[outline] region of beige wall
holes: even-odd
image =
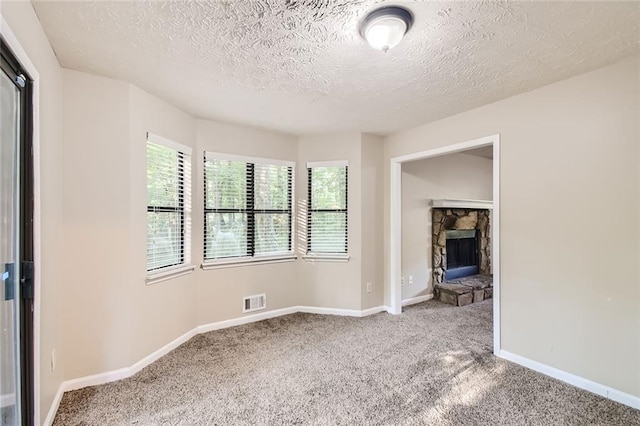
[[[490,159],[464,154],[452,154],[443,156],[404,163],[402,169],[402,275],[405,279],[402,294],[403,300],[432,293],[432,237],[430,201],[436,199],[463,199],[492,200],[492,181],[493,163]],[[413,283],[409,283],[409,276],[413,276]]]
[[[30,3],[26,2],[4,2],[0,3],[0,12],[39,73],[40,81],[39,123],[40,127],[40,194],[41,224],[40,229],[42,261],[41,265],[40,320],[40,339],[38,343],[41,355],[39,367],[40,383],[39,395],[40,399],[39,409],[42,420],[46,415],[63,378],[64,364],[64,353],[62,347],[62,327],[60,314],[63,308],[62,288],[64,271],[61,266],[62,255],[61,248],[62,233],[60,228],[62,208],[61,154],[62,148],[62,80],[60,67]],[[50,357],[52,350],[56,350],[57,364],[55,371],[51,371]]]
[[[146,133],[150,132],[190,147],[194,149],[192,161],[192,180],[196,178],[200,165],[196,150],[196,121],[189,115],[165,102],[158,99],[132,85],[128,85],[129,101],[129,157],[128,212],[129,270],[126,284],[130,307],[131,356],[129,366],[190,330],[197,325],[196,282],[193,274],[179,277],[149,285],[145,284],[146,272],[146,210],[147,206],[146,185]],[[200,229],[200,215],[192,213],[192,229]]]
[[[73,379],[129,366],[193,328],[198,320],[195,305],[196,284],[193,274],[146,286],[146,132],[151,132],[195,148],[195,120],[183,112],[127,83],[70,70],[63,70],[65,94],[64,101],[63,193],[64,269],[75,272],[66,277],[63,292],[67,307],[64,311],[64,349],[66,360],[65,379]]]
[[[211,270],[196,269],[197,288],[198,324],[204,324],[243,316],[242,309],[242,297],[263,293],[267,293],[267,311],[298,305],[301,284],[296,280],[295,262],[273,264],[244,266]],[[203,198],[204,186],[202,170],[202,152],[206,151],[273,159],[295,161],[297,156],[297,145],[295,137],[281,133],[199,120],[197,122],[198,171],[194,189],[194,244],[193,248],[194,260],[198,266],[203,262]],[[295,179],[300,180],[300,174]]]
[[[64,295],[69,307],[64,311],[65,350],[69,367],[65,372],[66,379],[86,376],[129,366],[198,325],[242,317],[242,296],[266,292],[268,310],[304,305],[360,310],[363,305],[378,306],[382,297],[381,233],[381,198],[362,196],[363,162],[367,163],[366,192],[375,194],[381,185],[382,138],[369,135],[366,147],[360,133],[299,138],[281,133],[198,120],[129,84],[81,72],[64,70],[65,93],[64,106],[64,217],[64,268],[77,271],[65,281]],[[305,261],[205,270],[199,269],[203,259],[203,201],[202,152],[210,151],[298,162],[296,181],[296,201],[306,203],[306,161],[349,159],[349,243],[351,259],[348,263],[332,262],[313,263]],[[194,148],[193,169],[192,262],[197,267],[193,273],[146,286],[146,191],[145,152],[146,132],[151,132]],[[377,215],[365,215],[361,207],[364,201],[377,208]],[[364,241],[368,244],[367,267],[363,266],[361,250]],[[365,282],[374,283],[374,292],[366,293]],[[361,233],[362,225],[369,230],[366,237]],[[302,238],[297,248],[304,250],[305,244]]]
[[[76,378],[129,366],[198,325],[242,316],[242,296],[267,292],[269,310],[298,305],[298,294],[295,263],[250,266],[204,271],[199,268],[202,262],[203,206],[202,151],[211,151],[295,161],[297,155],[296,138],[279,133],[197,120],[168,104],[129,84],[80,72],[64,70],[65,82],[64,212],[66,268],[75,267],[77,273],[67,279],[64,294],[71,308],[65,310],[65,352],[69,354],[66,379]],[[194,184],[192,222],[192,263],[197,267],[193,273],[146,286],[146,132],[151,132],[193,148],[192,167]]]
[[[61,226],[64,234],[62,268],[67,271],[62,295],[66,304],[63,314],[65,365],[65,379],[75,378],[130,366],[131,323],[136,320],[131,315],[131,272],[129,267],[130,223],[129,213],[130,157],[128,104],[129,100],[129,87],[127,83],[64,69],[63,73],[64,81],[63,115],[64,143],[62,151],[63,191],[63,214]]]
[[[362,182],[360,192],[362,207],[361,211],[362,259],[361,265],[362,299],[362,310],[383,305],[384,294],[383,257],[383,242],[384,236],[382,232],[384,212],[383,197],[383,171],[384,137],[368,134],[362,134]],[[366,283],[372,283],[372,292],[367,292]]]
[[[391,135],[386,139],[385,164],[388,177],[388,159],[397,156],[499,133],[501,137],[501,311],[502,345],[505,350],[640,397],[640,279],[638,266],[639,252],[639,159],[640,57],[635,57],[613,65],[433,123]],[[386,177],[385,200],[389,201],[389,183]],[[388,208],[385,220],[385,234],[389,233]],[[387,278],[388,270],[388,240],[385,252]]]
[[[347,160],[349,164],[348,169],[348,253],[350,257],[348,262],[331,262],[299,260],[297,280],[301,290],[300,305],[345,309],[361,310],[361,289],[362,285],[361,256],[361,208],[362,200],[360,195],[361,187],[361,133],[346,133],[299,137],[298,146],[298,159],[297,168],[299,177],[296,182],[298,205],[303,207],[298,211],[306,211],[307,196],[306,162]],[[306,235],[300,235],[296,244],[301,256],[306,249]]]

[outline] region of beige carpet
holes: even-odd
[[[364,318],[296,314],[197,336],[131,378],[109,384],[65,393],[55,420],[56,425],[401,425],[640,425],[640,412],[492,356],[492,307],[491,300],[459,308],[432,301],[408,308],[401,317],[384,313]]]

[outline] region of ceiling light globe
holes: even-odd
[[[407,30],[407,26],[404,21],[395,17],[388,17],[384,16],[370,22],[365,29],[364,36],[367,41],[373,48],[384,51],[394,47],[399,44]]]
[[[362,22],[360,28],[360,32],[362,36],[372,48],[386,52],[390,49],[398,45],[411,26],[413,21],[413,16],[407,9],[400,7],[391,6],[380,8],[369,13]]]

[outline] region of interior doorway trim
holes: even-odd
[[[496,355],[501,351],[500,313],[500,196],[500,134],[490,136],[396,157],[390,158],[390,231],[389,288],[390,314],[402,314],[401,276],[402,218],[401,204],[402,198],[402,164],[407,162],[457,153],[472,149],[489,146],[493,146],[493,197],[492,254],[494,291],[493,296],[493,350]]]
[[[27,72],[33,81],[32,102],[32,120],[33,124],[32,133],[33,167],[33,249],[35,274],[34,279],[33,346],[33,387],[34,397],[33,418],[36,424],[41,424],[40,415],[40,361],[41,355],[40,351],[41,315],[41,274],[42,270],[41,243],[41,209],[40,146],[40,118],[39,114],[40,76],[38,71],[6,21],[0,13],[0,33],[21,65]]]

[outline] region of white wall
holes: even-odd
[[[404,163],[402,169],[402,274],[405,278],[402,290],[402,300],[433,293],[432,266],[432,212],[429,201],[436,199],[463,199],[492,200],[492,160],[462,153]],[[409,276],[413,276],[413,283],[409,284]]]
[[[40,379],[39,398],[39,408],[41,419],[45,417],[63,379],[65,355],[62,348],[62,331],[61,314],[63,307],[62,287],[67,273],[60,265],[63,258],[61,247],[62,234],[61,230],[62,198],[61,158],[62,154],[62,79],[59,65],[30,3],[26,2],[10,2],[2,1],[0,5],[0,12],[38,72],[40,77],[39,106],[40,148],[40,199],[41,221],[40,230],[42,261],[41,265],[40,322],[40,339],[38,343],[41,354],[40,364],[36,366]],[[58,363],[55,371],[51,371],[50,362],[50,354],[55,349]],[[1,32],[5,33],[5,28],[0,28]]]
[[[640,179],[639,175],[640,57],[636,56],[616,64],[489,105],[387,137],[385,148],[386,177],[390,158],[498,133],[501,137],[501,269],[502,345],[505,350],[636,396],[640,396],[640,305],[639,236]],[[389,271],[388,240],[385,249],[385,277]],[[389,200],[389,177],[385,181],[385,200]],[[385,234],[389,236],[389,214],[386,210]]]

